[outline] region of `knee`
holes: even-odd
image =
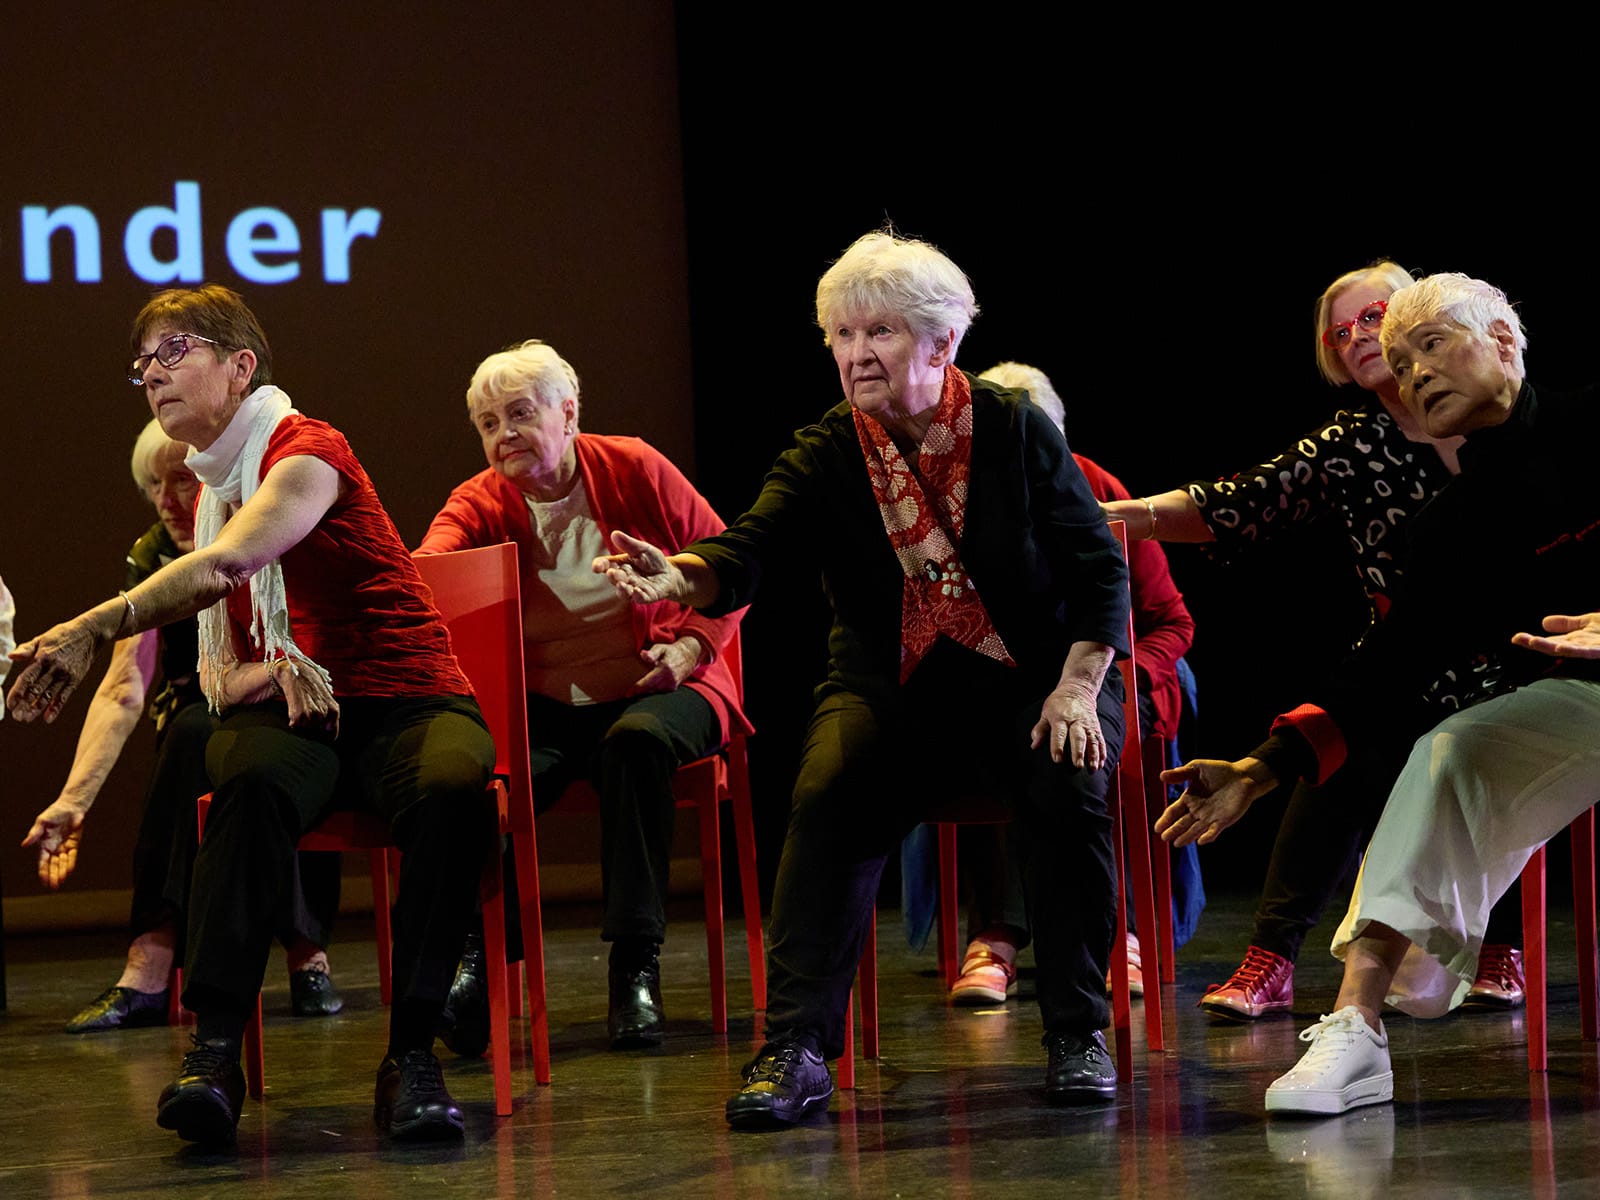
[[[599,748],[599,756],[602,769],[609,767],[664,763],[669,768],[674,765],[674,756],[668,737],[658,721],[646,714],[627,712],[606,731]]]
[[[208,741],[217,728],[218,722],[203,701],[185,706],[173,715],[165,731],[163,746],[165,753],[181,755],[193,754],[203,756]]]

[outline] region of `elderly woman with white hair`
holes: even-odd
[[[84,822],[147,705],[156,736],[156,754],[134,847],[130,930],[133,936],[121,976],[66,1024],[66,1033],[86,1034],[165,1023],[169,1006],[168,981],[173,965],[182,961],[191,871],[197,847],[196,798],[212,790],[205,766],[205,746],[219,722],[208,708],[197,674],[197,624],[191,617],[119,641],[87,711],[69,774],[58,798],[37,815],[23,845],[38,845],[38,875],[47,888],[58,889],[76,866]],[[125,588],[131,588],[194,548],[194,506],[200,483],[184,461],[190,447],[167,436],[156,419],[149,421],[134,444],[131,462],[133,480],[157,511],[158,519],[128,550]],[[297,856],[296,883],[279,922],[278,936],[288,954],[292,1010],[299,1016],[334,1015],[343,1005],[328,969],[326,950],[339,899],[339,856],[307,853]],[[152,698],[151,691],[159,677],[163,685]]]
[[[724,522],[668,459],[640,439],[579,432],[580,386],[576,370],[549,345],[534,339],[487,357],[476,369],[467,392],[467,408],[489,466],[454,490],[416,551],[419,556],[513,541],[519,551],[535,805],[548,808],[574,778],[592,778],[601,800],[602,938],[610,944],[608,1034],[616,1048],[657,1045],[664,1037],[658,951],[665,936],[669,854],[676,810],[671,783],[675,768],[721,748],[734,732],[749,732],[739,688],[723,653],[740,615],[706,618],[675,602],[634,609],[589,568],[615,529],[633,530],[674,549],[721,530]],[[481,1054],[488,1035],[480,944],[472,942],[452,993],[444,1037],[459,1054]]]
[[[738,608],[754,598],[766,566],[782,559],[817,563],[834,615],[828,671],[807,736],[772,908],[766,1041],[725,1110],[734,1127],[789,1123],[826,1108],[834,1087],[825,1060],[842,1053],[848,998],[887,853],[961,785],[985,785],[1012,804],[1029,846],[1027,872],[1048,1063],[1045,1092],[1053,1103],[1100,1102],[1115,1096],[1116,1073],[1100,1032],[1110,1019],[1104,989],[1115,911],[1107,782],[1123,741],[1120,674],[1107,672],[1116,651],[1126,652],[1127,574],[1122,555],[1061,435],[1023,396],[966,375],[955,366],[956,352],[978,308],[964,273],[933,246],[877,232],[856,241],[820,279],[816,315],[835,360],[845,397],[779,457],[753,507],[726,531],[673,553],[618,532],[616,554],[594,564],[637,604],[673,599],[712,613]]]
[[[1409,415],[1433,438],[1462,437],[1461,474],[1413,519],[1406,587],[1339,675],[1277,721],[1270,739],[1239,761],[1198,760],[1164,776],[1188,785],[1156,825],[1175,844],[1212,841],[1280,780],[1329,778],[1368,741],[1390,736],[1410,718],[1402,701],[1426,683],[1438,662],[1497,652],[1512,690],[1422,729],[1383,810],[1333,949],[1346,965],[1334,1011],[1300,1035],[1311,1049],[1265,1093],[1267,1111],[1331,1114],[1392,1098],[1393,1078],[1380,1010],[1386,1002],[1418,1016],[1436,1016],[1460,1003],[1472,987],[1490,908],[1517,879],[1533,850],[1592,805],[1600,791],[1600,612],[1594,611],[1600,574],[1600,499],[1589,481],[1600,418],[1594,389],[1568,396],[1536,391],[1524,378],[1522,322],[1497,288],[1461,275],[1435,275],[1390,296],[1381,345]]]

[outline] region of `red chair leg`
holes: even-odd
[[[1115,890],[1115,923],[1110,955],[1110,983],[1116,1063],[1119,1075],[1124,1080],[1131,1079],[1133,1071],[1131,1032],[1131,1012],[1126,941],[1127,911],[1124,882],[1122,814],[1115,790],[1108,805],[1112,815],[1113,875],[1112,883]],[[1120,789],[1120,781],[1114,778],[1110,783],[1113,789]]]
[[[856,1083],[854,1034],[854,1010],[856,994],[854,988],[848,996],[845,1018],[845,1029],[844,1048],[837,1065],[837,1086],[842,1090],[855,1089]]]
[[[878,984],[876,973],[877,937],[875,911],[869,920],[863,958],[864,968],[861,973],[860,988],[862,1013],[863,1057],[868,1060],[875,1060],[880,1057],[879,1036]]]
[[[501,857],[497,848],[488,857],[480,882],[480,893],[484,932],[484,949],[490,1013],[490,1049],[497,1116],[511,1116],[513,1109],[510,1056],[510,1026],[508,1010],[505,921]]]
[[[1129,878],[1133,886],[1136,924],[1141,946],[1141,958],[1148,982],[1143,996],[1147,1047],[1156,1051],[1164,1049],[1159,966],[1160,962],[1159,943],[1151,867],[1151,832],[1148,820],[1143,774],[1143,761],[1135,731],[1129,730],[1129,747],[1135,752],[1125,753],[1118,772],[1118,794],[1123,810]],[[1123,968],[1126,972],[1126,950],[1124,945]]]
[[[1525,993],[1525,1025],[1528,1037],[1528,1059],[1530,1072],[1547,1071],[1546,1002],[1546,946],[1545,848],[1541,845],[1531,856],[1521,875],[1523,914]]]
[[[188,1015],[181,1005],[181,994],[183,987],[183,973],[181,968],[175,965],[169,973],[168,984],[169,999],[168,1003],[167,1022],[169,1026],[181,1026],[188,1023]]]
[[[720,844],[719,804],[714,794],[699,806],[701,853],[713,1031],[719,1034],[727,1033],[726,970]]]
[[[391,858],[398,860],[399,852],[387,849],[376,849],[368,852],[373,894],[375,937],[378,953],[380,992],[381,1003],[386,1006],[391,1005],[393,998],[392,966],[391,889]]]
[[[1175,926],[1171,874],[1171,854],[1165,844],[1153,841],[1151,858],[1154,877],[1159,949],[1159,978],[1162,983],[1175,983]],[[1148,817],[1151,823],[1165,809],[1165,787],[1160,781],[1160,772],[1164,768],[1166,744],[1163,739],[1152,737],[1144,741],[1144,768]]]
[[[1570,827],[1575,921],[1578,945],[1578,963],[1580,986],[1580,1017],[1583,1038],[1590,1041],[1600,1040],[1600,955],[1597,951],[1595,849],[1595,811],[1591,808],[1575,819]]]
[[[753,1004],[755,1011],[765,1011],[767,999],[765,960],[755,836],[747,760],[742,739],[729,749],[730,798],[736,841]]]
[[[961,961],[957,933],[958,869],[957,846],[957,823],[944,822],[937,825],[939,868],[939,955],[947,998],[960,976]]]
[[[518,879],[525,967],[528,979],[528,997],[536,1082],[540,1085],[550,1085],[551,1072],[542,916],[538,870],[536,836],[531,830],[514,834],[512,840],[515,866]]]

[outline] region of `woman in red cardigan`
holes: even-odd
[[[657,1045],[664,1036],[659,971],[670,844],[675,812],[670,780],[677,767],[722,747],[734,731],[750,732],[736,682],[721,655],[741,614],[710,620],[677,603],[630,606],[590,566],[617,527],[675,548],[722,531],[723,521],[667,459],[640,439],[579,433],[579,382],[575,371],[553,348],[535,339],[488,357],[476,370],[467,394],[469,412],[490,466],[455,489],[415,553],[425,555],[514,541],[519,550],[535,803],[544,808],[575,778],[590,777],[601,797],[604,916],[601,937],[610,943],[608,1031],[613,1047]],[[482,949],[473,945],[452,997],[450,1043],[459,1053],[481,1053],[487,1037],[487,1013],[474,979]]]

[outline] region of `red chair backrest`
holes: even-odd
[[[494,546],[420,557],[413,559],[450,633],[453,652],[471,683],[496,746],[496,772],[511,780],[511,813],[532,812],[532,804],[523,648],[523,623],[516,544],[504,543]]]

